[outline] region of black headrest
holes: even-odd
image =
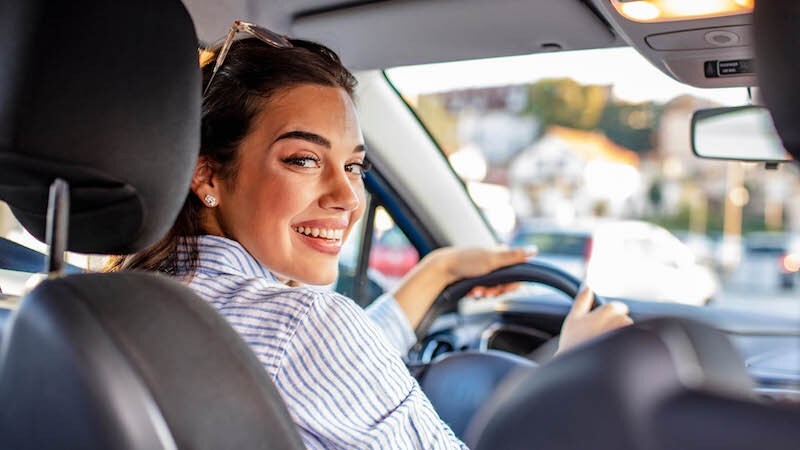
[[[786,149],[791,152],[796,160],[800,161],[800,82],[800,33],[796,32],[800,24],[800,3],[795,0],[761,0],[755,3],[754,18],[754,34],[756,47],[757,73],[758,81],[765,103],[771,110],[775,125]]]
[[[180,1],[146,0],[91,1],[3,0],[0,6],[0,199],[6,201],[22,224],[35,236],[44,241],[48,189],[55,177],[65,179],[70,186],[71,206],[68,250],[89,253],[128,253],[140,250],[161,237],[169,229],[185,199],[199,146],[201,88],[196,49],[198,41],[189,15]]]

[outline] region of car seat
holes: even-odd
[[[189,15],[179,0],[54,1],[38,0],[4,0],[0,5],[0,195],[28,231],[51,244],[51,275],[24,298],[4,327],[0,355],[0,447],[14,449],[72,448],[91,449],[303,449],[295,426],[266,372],[248,346],[213,308],[175,280],[146,272],[63,275],[63,249],[84,253],[121,254],[139,251],[161,238],[170,227],[185,200],[199,148],[201,93],[196,34]]]
[[[503,448],[507,450],[525,449],[552,450],[590,448],[594,450],[690,450],[713,449],[740,450],[759,448],[778,450],[795,449],[800,438],[800,410],[768,404],[755,397],[752,384],[739,354],[724,333],[698,322],[682,319],[661,318],[643,322],[617,331],[556,358],[527,375],[516,376],[498,389],[497,393],[476,415],[469,427],[465,441],[476,450]]]

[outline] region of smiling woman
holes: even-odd
[[[363,212],[365,202],[362,175],[365,164],[365,149],[350,94],[342,88],[305,84],[286,91],[269,100],[269,106],[254,117],[252,130],[239,144],[238,169],[234,180],[217,175],[210,158],[201,158],[191,188],[200,199],[212,194],[220,202],[215,208],[204,208],[203,228],[207,233],[228,237],[240,243],[281,281],[318,285],[328,284],[335,280],[341,243]]]
[[[369,165],[353,98],[355,80],[333,52],[318,44],[293,39],[282,48],[253,38],[233,42],[225,58],[201,52],[204,86],[201,149],[185,204],[173,228],[160,242],[138,254],[115,258],[110,269],[144,269],[178,276],[217,309],[249,344],[275,383],[298,427],[306,446],[313,448],[460,448],[464,446],[436,413],[417,382],[411,377],[398,352],[407,352],[416,341],[414,329],[439,293],[455,280],[482,275],[501,267],[523,262],[529,253],[501,248],[441,249],[429,253],[399,283],[396,289],[362,311],[352,300],[314,286],[327,285],[336,280],[341,247],[365,209],[364,177]],[[587,304],[577,309],[567,322],[566,342],[570,345],[631,322],[624,311],[611,306],[589,313]],[[502,293],[509,286],[493,286],[484,292]]]
[[[366,314],[347,298],[306,285],[324,285],[336,280],[340,248],[365,208],[363,177],[369,165],[352,98],[355,80],[329,49],[316,44],[292,39],[293,47],[277,48],[251,38],[234,42],[223,64],[212,74],[214,54],[204,56],[204,86],[213,74],[214,78],[204,95],[201,150],[185,205],[170,233],[155,245],[141,253],[113,259],[111,269],[145,269],[182,277],[190,287],[216,307],[250,345],[277,386],[308,448],[414,448],[423,443],[446,442],[451,449],[463,446],[439,418],[396,352],[406,350],[416,341],[409,315],[391,295],[375,301]],[[446,259],[438,258],[405,284],[408,296],[432,297],[451,280],[444,273]],[[503,257],[482,271],[523,260],[519,252],[494,252]]]
[[[201,52],[204,86],[208,86],[203,99],[201,150],[190,193],[174,226],[162,240],[144,252],[110,260],[110,270],[134,268],[175,274],[180,270],[191,275],[196,265],[196,254],[190,238],[204,234],[227,236],[239,241],[260,259],[270,253],[255,249],[277,245],[286,251],[291,223],[275,224],[275,229],[264,229],[263,214],[274,214],[273,205],[290,208],[286,203],[306,191],[307,182],[319,178],[310,175],[321,170],[324,155],[328,159],[324,173],[334,173],[327,166],[339,162],[331,160],[330,139],[303,129],[308,124],[296,121],[298,105],[320,104],[317,118],[329,119],[328,128],[347,129],[350,134],[345,137],[336,132],[337,139],[350,139],[349,148],[347,164],[363,164],[364,152],[350,154],[355,149],[364,149],[357,121],[346,128],[340,126],[342,121],[356,121],[354,110],[345,115],[327,114],[326,108],[332,105],[340,110],[352,109],[351,97],[356,84],[355,78],[340,64],[336,55],[324,46],[300,40],[292,40],[293,47],[282,48],[266,45],[256,38],[235,41],[221,67],[214,73],[213,68],[214,52]],[[177,250],[182,241],[189,242],[188,268],[178,268]],[[276,170],[299,176],[278,178],[270,177]],[[259,197],[255,189],[262,189],[266,197]],[[259,229],[253,232],[245,232],[248,227]],[[275,114],[264,116],[267,109]],[[309,173],[303,182],[302,173]]]

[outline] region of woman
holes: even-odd
[[[297,39],[280,47],[259,37],[235,41],[214,71],[216,52],[201,58],[204,86],[201,152],[191,184],[191,192],[172,230],[158,243],[144,252],[116,260],[114,268],[154,270],[185,278],[189,286],[218,309],[251,346],[274,381],[309,448],[460,448],[464,446],[440,419],[399,357],[414,343],[413,329],[438,293],[453,280],[483,274],[500,267],[524,261],[527,256],[522,250],[444,248],[426,255],[393,292],[380,298],[365,312],[344,296],[309,286],[331,284],[337,277],[339,249],[364,211],[365,193],[362,178],[369,166],[353,100],[356,81],[330,49]],[[590,293],[581,293],[563,328],[561,350],[605,331],[630,323],[624,308],[614,304],[589,313]],[[483,293],[496,293],[504,288],[492,288]]]

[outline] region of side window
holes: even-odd
[[[37,240],[22,227],[13,215],[8,205],[0,200],[0,292],[9,295],[20,296],[42,278],[34,275],[45,271],[45,262],[48,249],[46,244]],[[101,268],[104,261],[101,255],[86,255],[67,252],[66,257],[67,265],[66,269],[67,273],[76,273]]]
[[[378,207],[375,214],[374,227],[369,259],[368,274],[380,284],[384,290],[392,289],[405,274],[409,272],[420,260],[420,256],[403,231],[399,228],[386,210],[382,207]]]
[[[339,276],[335,287],[336,291],[353,299],[363,307],[367,306],[379,296],[396,285],[399,281],[420,259],[419,254],[403,232],[396,224],[388,212],[381,206],[370,206],[362,219],[351,233],[340,254],[339,265]],[[364,238],[369,238],[370,245],[364,245]]]

